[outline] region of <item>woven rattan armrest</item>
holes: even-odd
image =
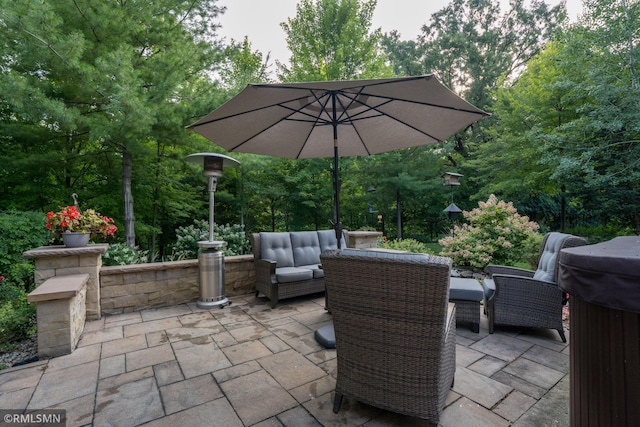
[[[535,271],[515,267],[499,265],[490,265],[486,268],[489,273],[492,276],[497,274],[512,275],[520,276],[525,277],[534,277]]]

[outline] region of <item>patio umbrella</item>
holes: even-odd
[[[304,158],[333,157],[334,205],[334,226],[339,243],[342,231],[339,196],[340,188],[338,165],[340,156],[367,155],[440,142],[488,114],[465,101],[443,85],[432,75],[425,76],[381,79],[272,84],[252,84],[220,107],[188,127],[229,151],[243,152],[299,159]]]

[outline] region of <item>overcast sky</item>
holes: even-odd
[[[221,24],[220,35],[224,37],[227,43],[232,39],[241,42],[246,34],[249,38],[253,51],[258,50],[265,55],[271,51],[271,64],[275,64],[276,59],[282,62],[288,62],[290,54],[285,41],[285,34],[279,24],[289,18],[295,17],[297,0],[219,0],[218,5],[226,6],[227,10],[220,20]],[[398,30],[403,40],[414,40],[420,32],[420,28],[429,21],[431,14],[441,9],[448,4],[451,0],[378,0],[372,23],[373,29],[381,27],[383,33]],[[582,0],[567,0],[567,10],[573,22],[582,10]],[[560,3],[560,0],[546,0],[549,5],[554,6]],[[502,0],[507,4],[508,0]]]

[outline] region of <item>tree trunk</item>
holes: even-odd
[[[134,211],[134,205],[131,188],[132,170],[132,157],[130,152],[126,148],[123,150],[122,169],[122,186],[124,210],[124,220],[125,242],[129,247],[134,248],[135,246],[135,233],[134,226],[135,222]]]

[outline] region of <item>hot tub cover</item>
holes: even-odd
[[[635,236],[616,237],[609,241],[597,244],[565,249],[560,252],[559,259],[559,267],[558,286],[564,291],[585,301],[613,309],[640,313],[640,236]]]

